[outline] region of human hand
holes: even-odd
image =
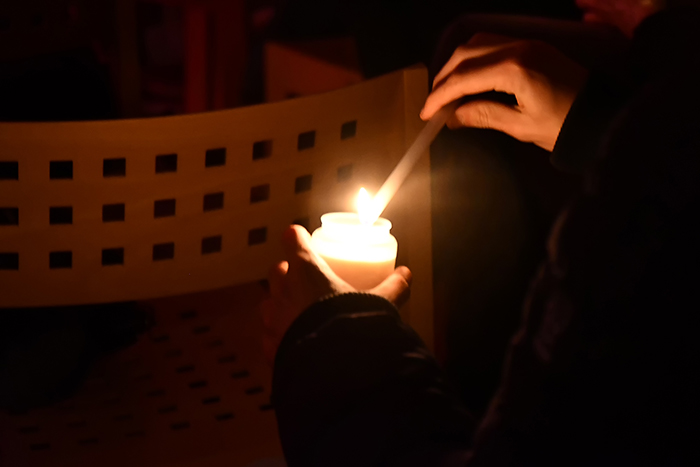
[[[560,130],[577,94],[587,79],[587,70],[548,44],[538,41],[527,41],[489,34],[477,34],[466,44],[459,47],[435,78],[432,93],[428,96],[420,117],[427,121],[443,106],[464,96],[473,95],[495,90],[514,95],[518,104],[514,106],[483,100],[476,100],[460,106],[448,121],[448,128],[466,127],[489,128],[504,132],[524,142],[532,142],[549,151],[553,150]]]
[[[264,328],[263,343],[263,351],[268,362],[273,365],[277,348],[287,330],[298,316],[307,308],[320,299],[328,295],[357,291],[335,274],[328,265],[312,248],[309,234],[302,226],[292,225],[284,232],[282,241],[287,261],[280,262],[272,267],[269,275],[270,297],[262,302],[261,307]],[[398,307],[408,298],[411,273],[407,267],[399,267],[389,277],[376,287],[366,292],[384,297]]]

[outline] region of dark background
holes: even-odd
[[[121,0],[105,0],[98,2],[59,0],[7,0],[0,7],[0,119],[6,121],[69,120],[111,118],[181,113],[182,63],[182,6],[188,0],[140,0],[135,2],[138,56],[142,85],[142,98],[147,103],[126,116],[119,103],[117,89],[120,84],[114,70],[121,66],[115,19]],[[581,16],[571,0],[404,0],[246,0],[245,5],[246,69],[242,95],[236,105],[248,105],[263,101],[263,77],[262,46],[267,40],[289,41],[351,36],[356,40],[362,72],[367,79],[420,62],[430,64],[440,35],[450,23],[461,15],[469,13],[504,13],[575,19]],[[80,29],[81,36],[64,50],[55,50],[50,45],[60,43],[68,33],[52,29],[54,23],[64,21]],[[157,41],[149,40],[150,32],[158,28],[168,31]],[[153,57],[164,64],[154,70]],[[26,35],[31,37],[33,47],[27,46]]]

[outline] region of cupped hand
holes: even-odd
[[[272,267],[269,274],[270,296],[260,304],[264,327],[263,344],[263,351],[268,362],[273,364],[277,348],[287,330],[298,316],[307,308],[320,299],[330,295],[357,291],[353,287],[336,275],[322,258],[313,250],[309,233],[302,226],[292,225],[284,232],[282,240],[287,261],[280,262]],[[411,274],[407,267],[399,267],[382,283],[367,292],[381,296],[392,302],[398,307],[408,298]]]
[[[449,128],[467,127],[488,128],[504,132],[524,142],[532,142],[547,150],[553,149],[564,121],[578,93],[588,77],[587,70],[545,42],[520,40],[489,34],[477,34],[467,43],[458,48],[435,78],[432,92],[428,97],[420,117],[427,121],[442,107],[459,98],[491,91],[498,91],[514,95],[518,104],[514,106],[483,100],[476,100],[460,106],[448,123]]]

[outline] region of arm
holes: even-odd
[[[582,173],[593,165],[604,137],[613,120],[629,98],[630,89],[605,72],[592,73],[583,89],[579,92],[568,113],[558,134],[550,159],[553,166],[562,171],[572,173]]]
[[[476,34],[473,38],[456,50],[435,78],[432,91],[421,114],[424,119],[430,119],[437,110],[453,100],[468,96],[472,98],[459,107],[448,124],[451,128],[465,127],[488,128],[502,131],[524,142],[531,142],[553,153],[550,158],[553,165],[562,171],[580,173],[592,165],[603,137],[613,119],[629,98],[630,88],[612,73],[595,72],[589,75],[588,71],[553,47],[541,41],[521,40],[490,34]],[[493,90],[513,96],[517,102],[513,105],[483,99],[484,94]]]
[[[439,466],[464,465],[463,454],[471,437],[472,421],[442,377],[440,368],[414,332],[402,322],[394,305],[381,297],[365,294],[346,294],[329,298],[312,305],[292,326],[280,346],[275,363],[273,402],[277,412],[279,430],[287,461],[290,466],[417,466],[430,465]]]
[[[295,226],[284,233],[283,244],[289,260],[276,266],[270,276],[271,297],[261,306],[266,330],[265,345],[268,357],[274,357],[273,400],[278,420],[280,437],[289,466],[367,466],[380,465],[415,466],[430,465],[443,466],[462,465],[472,430],[473,422],[442,377],[441,370],[418,336],[400,320],[395,304],[405,301],[410,274],[406,268],[398,268],[394,275],[368,293],[358,293],[336,276],[310,248],[307,231]]]

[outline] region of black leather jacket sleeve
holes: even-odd
[[[473,421],[442,377],[441,369],[414,331],[403,323],[392,304],[379,296],[357,293],[331,297],[314,304],[294,323],[285,336],[276,356],[272,400],[276,410],[284,452],[289,466],[411,466],[453,457],[461,465],[460,454],[467,446],[472,435]]]

